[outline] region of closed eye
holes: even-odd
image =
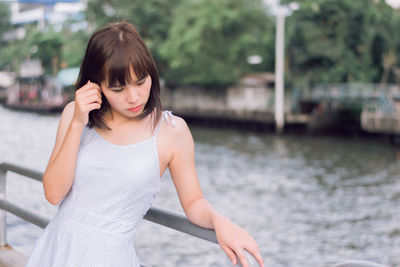
[[[124,86],[112,86],[114,87],[109,87],[108,89],[113,91],[116,92],[120,92],[126,87]],[[147,77],[144,78],[135,82],[134,84],[138,86],[140,86],[144,84],[146,80]]]
[[[125,88],[122,86],[118,87],[110,87],[109,89],[115,92],[119,92],[123,90]]]
[[[146,77],[140,80],[135,82],[135,84],[141,86],[139,85],[143,85],[146,79]]]

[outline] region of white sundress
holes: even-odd
[[[135,251],[134,242],[136,228],[150,207],[160,188],[160,174],[157,144],[158,131],[162,120],[170,121],[174,125],[173,116],[170,111],[165,110],[153,136],[136,144],[128,145],[115,145],[102,138],[93,128],[85,127],[81,139],[74,179],[71,189],[59,205],[58,212],[46,227],[38,238],[25,266],[28,267],[139,267],[140,263]]]

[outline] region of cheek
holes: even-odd
[[[113,94],[103,93],[103,99],[104,97],[106,101],[111,105],[115,106],[115,105],[118,101],[118,100],[115,96],[111,95]]]
[[[150,85],[147,89],[146,87],[146,94],[149,95],[151,90],[151,86]]]
[[[150,76],[146,81],[145,85],[146,87],[146,93],[149,94],[151,89],[152,84],[152,80]]]
[[[145,93],[147,97],[150,95],[151,88],[152,84],[151,79],[148,80],[150,80],[146,85]]]
[[[148,99],[149,101],[150,93],[151,89],[150,88],[146,88],[145,92],[144,93],[143,97],[147,103]]]

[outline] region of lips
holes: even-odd
[[[128,110],[132,112],[136,112],[140,110],[142,105],[137,105],[139,106],[133,107],[129,109]]]

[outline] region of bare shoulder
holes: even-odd
[[[173,168],[178,163],[184,162],[184,159],[189,159],[193,157],[194,151],[194,142],[188,126],[186,122],[183,118],[174,115],[170,112],[164,112],[160,127],[159,142],[159,151],[161,151],[161,155],[160,159],[164,166],[168,166]]]
[[[164,136],[163,140],[166,147],[168,151],[172,152],[173,154],[178,151],[187,150],[187,149],[192,150],[194,145],[194,143],[189,127],[184,119],[171,113],[164,113],[163,116],[164,116],[160,131],[163,131],[162,136]]]
[[[61,136],[65,136],[64,135],[72,120],[74,112],[75,107],[74,101],[71,101],[65,106],[60,119],[58,131]]]
[[[165,131],[169,137],[176,139],[177,138],[184,138],[188,136],[191,136],[190,130],[185,120],[181,117],[174,115],[170,114],[165,120],[164,118],[164,125]]]
[[[56,136],[56,139],[52,154],[51,155],[49,162],[52,162],[57,154],[62,144],[68,128],[72,120],[74,112],[74,101],[70,102],[65,106],[60,119]]]
[[[75,101],[72,101],[70,102],[65,106],[63,110],[63,114],[70,114],[72,115],[74,111]]]
[[[69,124],[72,119],[74,113],[75,107],[75,101],[71,101],[65,106],[61,115],[60,123],[67,123],[69,126]]]

